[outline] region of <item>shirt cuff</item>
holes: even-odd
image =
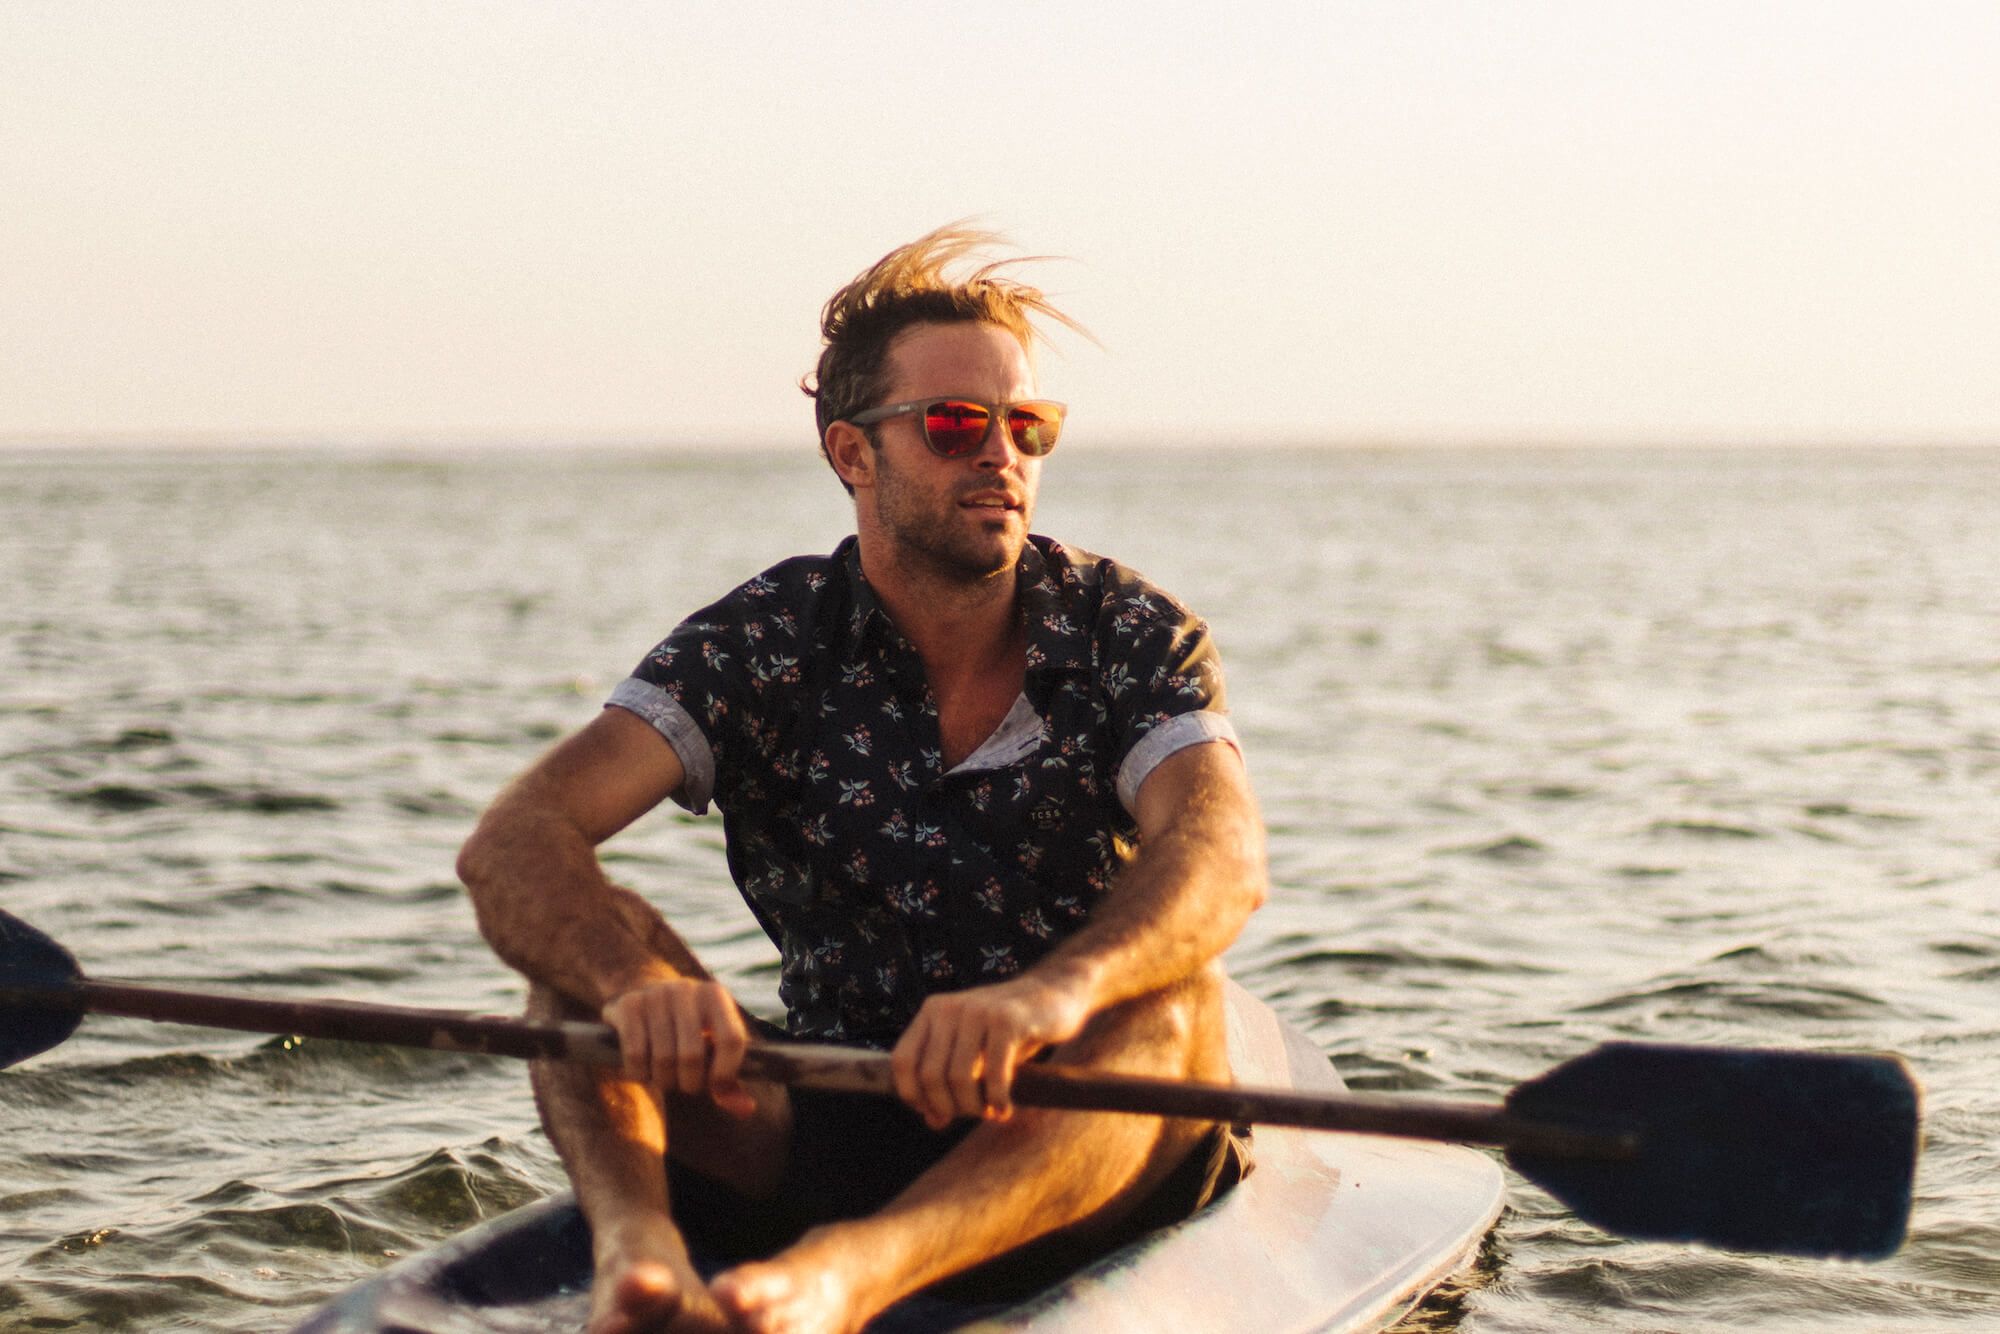
[[[715,759],[713,749],[693,717],[664,689],[634,676],[621,681],[606,701],[606,707],[618,707],[631,712],[652,726],[672,746],[685,769],[682,786],[672,794],[674,801],[696,815],[705,814],[713,794],[715,782]]]
[[[1228,718],[1220,713],[1204,710],[1177,715],[1155,726],[1134,745],[1119,768],[1116,783],[1117,795],[1124,806],[1136,819],[1138,794],[1145,781],[1160,764],[1174,753],[1189,746],[1211,742],[1227,743],[1241,754],[1241,744]]]

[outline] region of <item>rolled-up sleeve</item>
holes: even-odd
[[[716,773],[715,751],[695,720],[667,689],[636,677],[630,677],[617,684],[606,702],[606,707],[618,707],[631,712],[652,726],[674,749],[686,774],[681,788],[672,795],[676,802],[696,815],[705,813],[714,794]]]
[[[686,779],[673,798],[689,811],[701,815],[718,796],[727,806],[731,757],[739,753],[748,653],[745,609],[739,592],[687,618],[642,659],[606,700],[606,707],[622,707],[650,724],[674,749],[682,762]]]
[[[1097,669],[1114,734],[1119,736],[1115,787],[1122,805],[1135,816],[1139,789],[1161,762],[1187,746],[1220,742],[1242,751],[1227,714],[1225,689],[1220,662],[1206,623],[1156,587],[1130,575],[1108,590],[1098,624]]]
[[[1190,746],[1215,742],[1225,743],[1241,753],[1241,746],[1233,726],[1224,714],[1204,710],[1175,716],[1153,727],[1133,746],[1120,766],[1116,781],[1117,794],[1124,807],[1136,817],[1138,794],[1146,779],[1170,756]]]

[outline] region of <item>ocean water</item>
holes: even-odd
[[[1630,1242],[1590,1229],[1521,1181],[1476,1268],[1408,1319],[1408,1330],[2000,1330],[2000,451],[1183,451],[1153,456],[1076,447],[1050,461],[1038,529],[1136,565],[1210,617],[1269,826],[1275,894],[1230,957],[1235,976],[1311,1032],[1355,1086],[1487,1098],[1609,1038],[1896,1050],[1927,1084],[1926,1141],[1910,1243],[1885,1263],[1824,1263]],[[845,530],[843,495],[810,454],[138,452],[0,454],[0,905],[49,931],[99,976],[475,1009],[514,1009],[522,988],[483,948],[451,869],[456,847],[496,788],[572,727],[677,617],[784,554],[829,548]],[[384,1264],[562,1184],[515,1063],[92,1018],[66,1045],[0,1075],[0,1329],[270,1330]],[[772,1006],[775,961],[726,880],[717,820],[653,814],[606,848],[618,877],[648,892],[755,1006]]]

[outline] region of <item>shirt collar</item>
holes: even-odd
[[[849,536],[842,541],[834,554],[841,560],[851,593],[847,622],[842,637],[843,659],[850,662],[855,661],[866,647],[871,625],[879,624],[880,630],[896,639],[901,638],[862,571],[857,537]]]
[[[1017,593],[1028,636],[1027,670],[1089,670],[1091,660],[1090,627],[1080,624],[1062,595],[1061,580],[1074,569],[1065,550],[1051,539],[1031,537],[1024,548],[1017,572]]]
[[[1028,638],[1027,670],[1087,670],[1090,665],[1089,627],[1079,624],[1062,597],[1060,578],[1070,568],[1065,550],[1051,540],[1030,535],[1016,568],[1017,602],[1023,616]],[[857,538],[849,536],[834,552],[842,562],[852,591],[849,614],[842,641],[845,655],[851,661],[865,650],[871,630],[889,636],[892,643],[905,642],[862,572]]]

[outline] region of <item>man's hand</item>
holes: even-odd
[[[1042,1048],[1068,1040],[1080,1031],[1092,1012],[1082,987],[1028,973],[1007,982],[929,997],[892,1052],[892,1067],[899,1096],[938,1130],[960,1116],[1006,1119],[1012,1113],[1011,1084],[1016,1068]]]
[[[676,977],[649,982],[622,992],[602,1009],[602,1018],[617,1032],[627,1078],[657,1088],[663,1096],[677,1092],[690,1098],[707,1092],[719,1108],[736,1117],[749,1117],[757,1108],[754,1100],[738,1081],[738,1074],[749,1040],[742,1016],[729,992],[718,982]]]

